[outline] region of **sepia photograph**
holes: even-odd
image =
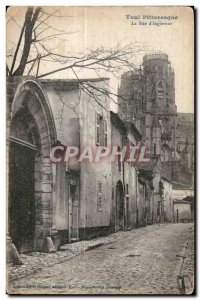
[[[7,6],[6,11],[6,157],[7,162],[6,263],[6,292],[11,295],[192,295],[195,291],[195,156],[194,37],[195,7],[183,6]]]

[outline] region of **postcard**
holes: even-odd
[[[7,51],[6,81],[7,85],[7,192],[7,294],[43,294],[88,295],[176,295],[193,294],[195,290],[195,257],[194,244],[195,222],[195,181],[194,66],[194,8],[185,6],[137,6],[61,7],[49,6],[39,7],[9,6],[6,15],[7,33],[6,37]]]

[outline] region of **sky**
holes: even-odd
[[[62,17],[55,17],[48,20],[48,24],[59,29],[64,29],[73,33],[65,36],[61,39],[51,39],[52,47],[62,53],[73,55],[80,55],[84,53],[88,50],[104,47],[108,48],[113,47],[118,43],[125,45],[129,43],[140,49],[132,58],[135,64],[139,66],[142,62],[142,59],[145,54],[157,51],[167,53],[175,72],[175,81],[176,103],[178,112],[193,112],[194,108],[194,51],[193,12],[191,8],[187,7],[127,7],[62,7]],[[9,7],[7,14],[7,49],[14,49],[20,32],[20,28],[23,23],[25,7]],[[71,78],[74,74],[64,71],[51,76],[51,78]],[[111,87],[115,90],[120,82],[116,78],[111,77],[110,83]],[[46,71],[52,70],[55,66],[55,64],[46,63],[41,66]],[[80,71],[80,77],[92,77],[95,75],[88,71]],[[171,20],[165,19],[150,19],[153,17],[160,17],[162,16],[175,17]],[[159,22],[166,23],[165,25],[156,26]],[[52,8],[45,8],[50,12]],[[46,35],[52,33],[50,29]]]

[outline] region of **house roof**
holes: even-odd
[[[54,83],[52,82],[59,83],[71,83],[75,82],[73,83],[86,82],[97,82],[109,80],[109,78],[107,77],[99,77],[97,78],[88,78],[72,79],[40,79],[38,80],[42,82],[43,83]]]
[[[193,190],[193,188],[189,185],[174,181],[164,176],[162,176],[160,177],[166,181],[170,182],[172,185],[172,187],[174,190],[179,189],[188,189],[186,190],[190,189]]]
[[[174,199],[173,202],[177,204],[179,203],[184,204],[182,203],[187,204],[191,204],[191,202],[183,199]]]
[[[81,88],[80,87],[79,85],[82,83],[87,82],[100,82],[109,80],[109,78],[104,77],[102,77],[97,78],[89,78],[71,79],[39,79],[40,82],[44,85],[49,86],[62,87],[62,89],[72,90],[77,89]]]
[[[194,189],[190,187],[192,186],[185,184],[183,184],[178,182],[172,181],[173,186],[171,187],[176,190],[177,189]]]
[[[110,115],[111,123],[124,135],[128,134],[127,133],[127,128],[125,124],[121,119],[118,114],[113,112],[114,111],[110,111]]]
[[[155,156],[152,157],[152,155],[149,159],[149,161],[137,161],[133,163],[133,167],[135,167],[140,170],[151,171],[153,171],[157,164],[159,160],[159,155],[155,155]]]
[[[122,121],[122,120],[117,113],[115,113],[112,111],[110,111],[110,115],[112,124],[122,132],[122,134],[128,134],[129,131],[134,136],[137,141],[141,140],[142,136],[138,130],[133,123],[129,122],[126,122]]]
[[[163,178],[164,180],[169,182],[172,183],[172,182],[173,181],[168,178],[164,176],[161,176],[162,180]]]
[[[142,136],[141,134],[133,123],[129,122],[125,122],[125,124],[127,128],[128,132],[129,130],[132,135],[133,133],[133,135],[136,139],[137,141],[141,140]]]

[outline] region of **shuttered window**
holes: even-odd
[[[107,146],[107,121],[103,119],[102,115],[101,115],[98,113],[96,113],[96,145],[99,146],[99,145],[103,146]]]

